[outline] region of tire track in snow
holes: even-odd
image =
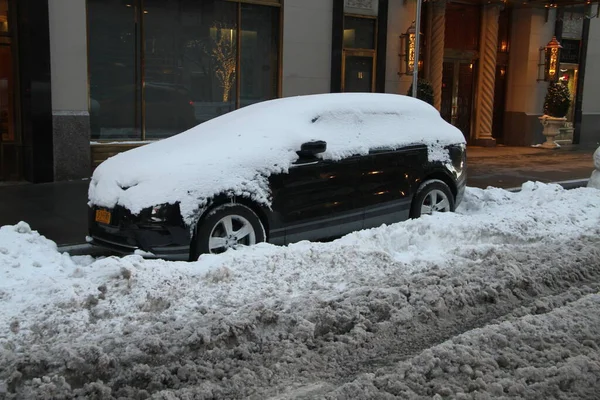
[[[516,319],[472,330],[423,351],[405,362],[399,363],[392,368],[364,375],[319,397],[328,399],[381,398],[440,399],[506,399],[511,398],[544,399],[596,399],[600,388],[600,357],[598,333],[600,329],[600,294],[592,294],[546,313],[538,315],[526,315]]]
[[[600,256],[598,236],[594,235],[587,238],[572,241],[554,249],[549,249],[542,245],[538,260],[539,268],[532,269],[531,275],[510,281],[499,291],[499,281],[491,281],[487,287],[481,287],[479,310],[473,313],[475,307],[457,308],[450,314],[444,316],[434,311],[435,316],[419,321],[403,326],[393,333],[403,339],[390,342],[391,346],[384,346],[360,361],[353,359],[348,361],[356,368],[338,368],[342,373],[329,379],[287,390],[283,390],[271,399],[295,399],[320,397],[362,374],[393,369],[395,364],[405,361],[427,349],[433,347],[464,333],[487,325],[520,318],[530,314],[542,314],[564,306],[592,293],[598,293],[600,286]],[[530,262],[537,257],[532,246],[510,246],[512,252],[492,252],[486,255],[475,256],[474,260],[482,259],[507,258],[509,262],[513,256],[520,260],[519,253],[528,253]],[[572,257],[568,265],[560,265],[565,254]],[[464,267],[453,271],[458,274],[465,272]],[[289,388],[290,382],[279,386]],[[422,273],[429,277],[432,270]],[[363,398],[358,393],[355,398]]]

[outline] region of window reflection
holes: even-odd
[[[1,0],[0,3],[0,33],[8,33],[9,29],[8,22],[8,0]]]
[[[136,23],[136,8],[129,2],[118,0],[88,0],[89,62],[90,94],[90,113],[91,135],[92,139],[141,139],[141,77],[139,66],[138,33]]]
[[[144,0],[112,1],[88,0],[88,12],[90,39],[90,68],[92,137],[101,139],[160,138],[171,136],[241,106],[276,97],[278,92],[279,67],[279,7],[218,0]]]
[[[13,120],[13,87],[14,83],[13,79],[12,62],[12,53],[10,45],[0,44],[0,143],[5,142],[11,142],[15,141],[15,136]]]
[[[241,23],[241,105],[243,106],[277,97],[278,85],[279,8],[247,4],[242,4]]]
[[[17,103],[15,97],[15,75],[13,54],[15,50],[9,30],[9,5],[7,0],[0,0],[0,181],[18,180],[21,176],[21,172],[20,137],[19,133],[15,128],[15,107]]]
[[[367,49],[375,49],[375,29],[376,19],[368,18],[345,16],[344,21],[343,44],[344,48]]]
[[[237,41],[237,7],[235,3],[214,0],[200,2],[192,0],[175,0],[161,1],[144,1],[145,11],[144,17],[145,39],[145,97],[146,137],[152,139],[174,135],[207,120],[235,109],[235,92]]]

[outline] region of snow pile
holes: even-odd
[[[571,237],[597,229],[600,225],[600,198],[597,192],[586,189],[565,190],[560,185],[526,182],[519,193],[514,193],[498,188],[481,189],[469,187],[461,204],[454,214],[438,214],[380,228],[358,232],[340,239],[337,243],[360,248],[383,252],[392,256],[394,260],[410,264],[413,271],[417,266],[435,262],[440,265],[450,266],[456,261],[453,257],[471,249],[501,245],[552,242],[558,238]]]
[[[0,272],[9,278],[0,280],[0,394],[10,398],[60,397],[131,398],[311,398],[426,397],[439,396],[498,397],[500,388],[505,396],[545,398],[558,388],[565,398],[591,398],[600,388],[596,380],[600,356],[598,298],[589,295],[600,291],[600,197],[597,190],[585,188],[567,191],[556,185],[527,183],[519,193],[468,188],[463,204],[455,214],[438,214],[352,234],[331,243],[298,243],[284,248],[263,244],[219,255],[202,256],[195,264],[145,260],[139,256],[97,259],[70,257],[56,253],[55,245],[27,229],[4,227],[0,232],[0,248],[7,249],[0,261]],[[48,280],[41,274],[36,282],[36,271],[47,270]],[[25,260],[38,260],[40,268]],[[15,257],[24,260],[14,267]]]
[[[272,174],[286,171],[298,157],[296,153],[304,142],[323,140],[327,142],[327,151],[320,156],[326,159],[338,159],[355,154],[367,154],[370,148],[386,147],[395,148],[410,144],[427,144],[431,160],[448,161],[448,154],[442,147],[451,144],[464,143],[464,137],[458,129],[444,121],[433,107],[419,100],[405,96],[387,94],[345,93],[293,97],[258,103],[211,120],[173,137],[119,154],[102,163],[94,172],[89,189],[90,204],[109,207],[121,204],[136,214],[146,207],[169,203],[179,202],[183,218],[191,224],[195,213],[209,197],[219,193],[230,193],[251,198],[263,204],[270,203],[267,177]]]
[[[599,189],[600,189],[600,146],[594,153],[593,157],[594,161],[594,165],[595,169],[592,173],[592,174],[588,183],[588,187]]]
[[[41,313],[45,307],[52,303],[51,307],[53,311],[61,304],[69,302],[81,292],[85,293],[89,292],[89,286],[87,281],[80,279],[77,258],[72,258],[68,255],[58,253],[56,244],[31,229],[28,224],[22,222],[14,226],[0,226],[0,301],[2,305],[2,311],[0,315],[0,338],[5,337],[9,334],[8,330],[16,333],[21,330],[20,316],[32,317]]]

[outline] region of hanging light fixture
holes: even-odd
[[[558,77],[559,69],[558,71],[559,66],[560,54],[562,47],[554,35],[552,39],[544,48],[545,61],[544,76],[544,81],[556,81]]]
[[[401,41],[401,45],[404,51],[402,55],[404,58],[404,67],[405,71],[404,74],[409,75],[413,75],[417,51],[416,47],[417,37],[417,32],[416,28],[415,21],[413,21],[405,33],[400,35]],[[421,67],[423,63],[419,62],[419,70]],[[420,32],[419,35],[423,35]]]

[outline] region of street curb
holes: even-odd
[[[83,244],[78,244],[66,245],[58,246],[57,250],[62,253],[63,252],[69,252],[73,251],[86,250],[92,248],[92,246],[86,243],[81,243]]]
[[[71,256],[77,256],[84,255],[97,256],[109,254],[114,254],[108,250],[86,243],[80,244],[74,244],[58,246],[56,250],[60,253],[67,253]]]
[[[565,189],[568,190],[577,188],[586,187],[588,183],[589,179],[576,179],[574,180],[570,180],[554,182],[550,182],[547,184],[557,184],[561,186]],[[520,192],[522,189],[522,187],[516,187],[512,188],[503,189],[512,192]]]

